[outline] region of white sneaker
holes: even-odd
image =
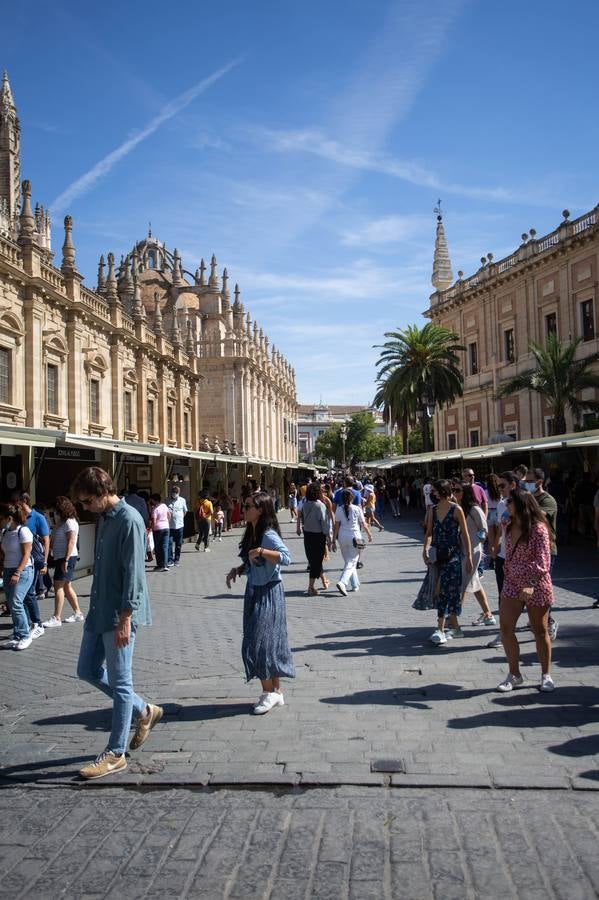
[[[62,623],[61,619],[53,615],[51,618],[44,622],[42,624],[44,628],[48,628],[61,627]]]
[[[523,676],[516,676],[510,673],[509,673],[504,680],[504,681],[499,684],[496,691],[503,692],[510,692],[516,687],[522,686],[524,682]]]
[[[34,640],[44,635],[45,631],[43,625],[37,624],[32,627],[30,632],[30,636],[32,640]]]
[[[347,596],[347,590],[345,586],[342,582],[335,583],[338,590],[343,596]]]
[[[10,639],[3,641],[0,645],[2,647],[8,649],[13,649],[16,647],[19,642],[18,640],[13,638],[14,639]]]
[[[491,641],[486,644],[487,648],[497,648],[502,646],[502,642],[500,633],[499,633]]]
[[[432,644],[437,645],[444,644],[447,642],[447,638],[444,632],[437,628],[430,637],[429,640]]]
[[[32,642],[32,636],[27,637],[22,639],[17,642],[13,649],[17,651],[24,650],[31,646]]]
[[[477,619],[472,622],[473,626],[483,625],[487,626],[496,625],[496,620],[494,615],[487,617],[481,612]]]
[[[254,714],[259,715],[266,713],[276,706],[280,706],[284,705],[284,701],[283,694],[277,691],[269,692],[263,694],[253,710]]]
[[[206,547],[205,550],[205,552],[211,552],[211,548],[210,547]]]
[[[554,691],[555,687],[552,677],[548,674],[543,674],[541,679],[540,690],[544,692],[550,692]]]
[[[82,613],[74,613],[65,619],[64,622],[69,624],[82,622],[84,621],[84,617]]]
[[[457,628],[452,628],[448,629],[445,633],[448,639],[457,639],[465,637],[463,630],[459,627]]]
[[[220,542],[222,542],[222,537],[219,537],[218,540]]]

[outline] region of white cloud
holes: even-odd
[[[410,241],[426,233],[429,234],[429,245],[432,226],[431,216],[417,215],[390,215],[363,223],[352,229],[343,231],[341,238],[342,243],[349,246],[369,246]]]
[[[455,182],[445,181],[433,172],[415,161],[397,159],[383,152],[351,146],[331,138],[319,129],[288,130],[260,129],[253,132],[258,140],[269,145],[272,150],[282,152],[299,152],[308,153],[350,169],[375,172],[393,177],[415,185],[446,193],[477,199],[490,200],[497,202],[526,202],[527,198],[519,191],[501,186],[488,186],[466,185]],[[530,202],[546,202],[537,197]]]
[[[236,59],[216,71],[192,87],[164,105],[158,114],[139,132],[128,139],[93,166],[90,170],[67,187],[55,200],[51,208],[54,215],[60,214],[76,199],[90,190],[100,178],[108,174],[115,165],[143,141],[157,131],[161,126],[183,110],[194,100],[241,62],[241,59]]]

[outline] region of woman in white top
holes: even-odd
[[[34,576],[34,568],[31,553],[33,538],[32,532],[25,524],[27,513],[22,503],[14,504],[0,504],[0,529],[3,529],[1,544],[3,560],[3,585],[7,604],[12,617],[14,629],[13,638],[4,642],[3,646],[18,650],[28,649],[32,642],[29,619],[24,607],[24,600],[33,582]]]
[[[359,549],[357,543],[362,541],[361,529],[364,528],[367,534],[369,543],[372,542],[372,534],[368,524],[365,520],[362,508],[353,503],[354,495],[351,489],[346,488],[343,492],[342,497],[343,505],[338,506],[335,513],[335,526],[333,544],[333,551],[338,540],[339,545],[345,564],[339,580],[335,586],[342,595],[347,596],[349,585],[353,591],[358,591],[360,586],[357,571],[357,564],[359,556]]]
[[[63,621],[70,624],[85,621],[78,603],[78,599],[72,584],[76,564],[78,557],[77,543],[79,531],[79,525],[75,508],[70,499],[65,496],[58,496],[55,501],[54,508],[58,520],[52,530],[50,546],[54,562],[54,590],[55,594],[54,613],[52,617],[43,623],[45,628],[59,627],[63,624],[61,617],[65,596],[74,612]]]
[[[478,618],[473,621],[473,625],[495,625],[496,621],[490,608],[487,597],[478,573],[478,568],[482,559],[484,545],[488,529],[487,520],[481,508],[477,505],[473,487],[469,484],[456,484],[453,490],[455,497],[460,504],[464,513],[472,550],[472,570],[469,574],[465,565],[465,556],[462,557],[462,605],[468,592],[474,594],[481,608],[481,612]]]

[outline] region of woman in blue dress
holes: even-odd
[[[465,569],[469,576],[473,570],[471,543],[463,511],[459,505],[452,501],[452,489],[448,480],[438,480],[433,483],[433,490],[431,494],[434,504],[426,512],[423,557],[427,565],[434,565],[436,582],[434,592],[437,601],[438,627],[429,639],[435,645],[446,643],[445,622],[448,617],[450,622],[449,637],[462,637],[458,617],[461,613],[462,587],[462,552],[465,556]]]
[[[247,579],[244,601],[242,657],[248,682],[256,676],[262,682],[262,693],[253,710],[258,715],[266,713],[275,707],[285,705],[280,685],[280,677],[295,678],[295,668],[288,641],[285,596],[280,572],[281,566],[290,564],[291,556],[283,541],[271,496],[265,492],[259,491],[250,495],[245,502],[245,514],[246,528],[240,546],[241,566],[232,568],[226,578],[227,587],[231,587],[238,576],[245,574]]]

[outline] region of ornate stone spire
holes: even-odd
[[[97,293],[104,295],[106,292],[106,280],[104,272],[105,268],[105,259],[102,254],[99,261],[98,270]]]
[[[227,268],[224,267],[222,277],[222,286],[221,293],[223,300],[227,306],[230,299],[230,292],[228,286],[228,275]]]
[[[213,288],[218,288],[217,262],[215,255],[213,253],[211,260],[211,267],[209,279],[209,286]]]
[[[438,206],[434,209],[437,214],[437,224],[432,277],[431,281],[436,290],[441,291],[447,290],[453,282],[453,275],[449,255],[447,242],[445,234],[439,199]]]
[[[22,186],[22,193],[23,199],[22,208],[19,221],[19,242],[32,241],[35,227],[35,221],[31,206],[31,184],[29,180],[24,180]]]
[[[172,281],[173,285],[180,285],[183,281],[181,262],[181,258],[177,249],[175,249],[174,254],[174,259],[172,273]]]
[[[186,323],[186,340],[185,347],[186,351],[189,356],[193,356],[195,353],[195,343],[192,328],[191,320],[188,316]]]
[[[108,255],[108,272],[105,287],[105,296],[109,306],[116,306],[118,303],[117,283],[115,274],[114,255],[111,251]],[[104,260],[102,256],[101,261]]]
[[[3,218],[9,223],[6,229],[11,231],[11,238],[16,238],[16,227],[21,203],[20,162],[20,125],[7,73],[4,72],[0,94],[0,204],[3,214]]]
[[[234,301],[233,308],[235,312],[239,311],[241,306],[240,299],[240,290],[238,285],[236,282],[234,290]]]
[[[72,239],[72,227],[73,221],[71,216],[67,215],[64,219],[65,237],[62,249],[63,258],[61,267],[62,273],[72,273],[76,270],[75,263],[75,248]],[[25,191],[25,182],[22,189]]]
[[[176,306],[175,306],[172,313],[171,327],[169,337],[174,348],[181,348],[182,346],[181,334],[177,314],[178,311]]]
[[[145,322],[146,318],[145,309],[142,300],[141,291],[137,274],[133,275],[133,299],[132,316],[135,321]]]
[[[206,266],[204,259],[202,258],[200,262],[200,265],[196,273],[196,280],[199,286],[205,286],[206,282],[205,278]]]
[[[159,292],[155,292],[154,299],[155,304],[154,309],[153,324],[155,336],[163,336],[163,323],[161,307],[160,302],[160,297],[158,293]]]

